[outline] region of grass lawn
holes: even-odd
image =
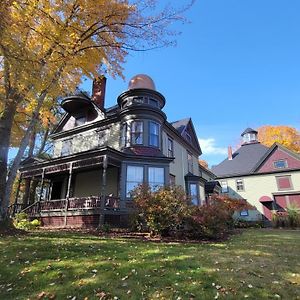
[[[226,242],[201,244],[156,243],[119,239],[101,238],[84,234],[70,233],[37,232],[25,236],[13,237],[0,237],[0,300],[13,299],[92,299],[223,299],[300,299],[300,231],[267,230],[254,229],[245,231],[240,235],[236,235]]]

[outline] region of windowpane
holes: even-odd
[[[62,143],[61,155],[64,156],[71,154],[72,146],[72,140],[64,140]]]
[[[237,179],[236,182],[236,187],[237,191],[244,191],[244,184],[242,179]]]
[[[133,121],[131,125],[131,140],[132,144],[143,144],[143,122],[141,121]]]
[[[222,193],[227,193],[228,191],[228,186],[227,181],[221,181]]]
[[[198,205],[198,185],[196,184],[190,184],[190,193],[192,204],[197,205]]]
[[[158,124],[154,122],[150,122],[149,124],[149,128],[150,136],[149,145],[158,147],[159,145],[159,126]]]
[[[126,123],[122,125],[121,130],[120,145],[121,147],[125,147],[127,142],[127,125]]]
[[[128,197],[130,197],[130,193],[134,188],[143,183],[143,169],[145,169],[141,166],[127,166],[126,191],[127,198]]]
[[[170,138],[169,137],[167,143],[169,144],[167,145],[168,149],[168,157],[174,157],[173,148],[173,140]]]
[[[288,167],[287,166],[287,161],[285,160],[277,160],[279,161],[274,161],[274,166],[276,169],[280,169]]]
[[[148,170],[148,183],[151,188],[155,190],[156,189],[164,185],[164,168],[154,167],[149,167]]]

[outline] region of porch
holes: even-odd
[[[87,224],[83,221],[82,226],[89,225],[90,221],[88,219],[93,219],[93,225],[101,225],[107,221],[109,216],[116,219],[116,216],[124,216],[130,212],[131,208],[127,201],[121,201],[120,197],[121,185],[121,160],[115,152],[108,149],[104,149],[69,157],[65,157],[48,161],[38,162],[32,160],[24,164],[20,170],[20,179],[19,186],[14,205],[12,205],[11,210],[12,215],[19,212],[26,212],[30,218],[40,218],[43,226],[55,222],[55,218],[59,220],[59,226],[71,226],[75,219],[87,219]],[[27,182],[27,190],[30,189],[31,185],[35,187],[34,196],[30,197],[27,192],[19,188]],[[72,222],[67,222],[72,219]]]

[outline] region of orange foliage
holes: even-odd
[[[273,126],[268,125],[258,128],[258,140],[263,144],[269,147],[274,143],[276,142],[295,152],[300,152],[300,135],[299,131],[295,128],[287,126]]]

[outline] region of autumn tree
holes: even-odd
[[[300,152],[300,135],[299,131],[295,128],[287,126],[273,126],[267,125],[259,128],[258,129],[258,140],[263,144],[269,147],[274,143],[276,142],[283,145],[284,146],[291,150],[296,152]]]
[[[19,164],[25,151],[33,131],[45,106],[45,101],[50,101],[50,106],[55,105],[57,97],[72,92],[84,76],[94,78],[105,71],[114,77],[122,75],[123,70],[122,66],[129,51],[143,51],[148,49],[166,46],[174,43],[174,33],[170,28],[170,23],[183,19],[178,15],[189,6],[176,10],[170,7],[158,11],[154,0],[137,1],[113,0],[2,0],[0,4],[0,219],[5,217],[12,186]],[[22,113],[26,116],[21,132],[21,137],[17,142],[19,150],[10,169],[8,171],[8,150],[12,142],[12,136],[14,123]]]

